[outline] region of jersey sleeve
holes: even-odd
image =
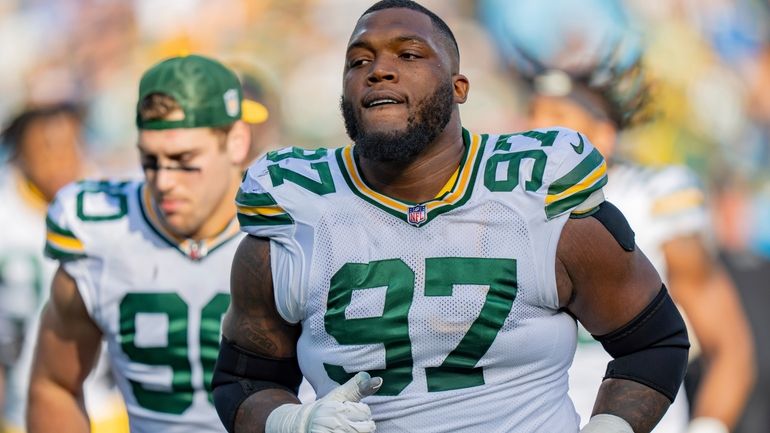
[[[245,175],[236,197],[237,216],[241,229],[250,235],[274,239],[285,239],[290,236],[293,230],[294,220],[288,212],[278,203],[271,193],[272,186],[267,168],[268,162],[264,157],[252,165]]]
[[[76,184],[71,184],[60,191],[49,206],[46,218],[46,240],[44,253],[48,257],[63,262],[72,261],[86,257],[85,245],[75,232],[72,216],[78,188]]]
[[[96,259],[87,253],[87,243],[78,216],[78,196],[82,202],[82,183],[73,183],[61,189],[49,206],[46,219],[46,241],[44,254],[48,257],[59,261],[60,265],[75,281],[79,292],[90,315],[95,318],[96,298],[96,286],[91,264]]]
[[[650,187],[653,197],[651,204],[650,215],[656,228],[660,231],[661,240],[664,242],[677,237],[695,234],[703,235],[708,237],[709,218],[705,203],[705,195],[698,179],[692,171],[682,166],[671,166],[660,171],[651,181]]]
[[[604,201],[603,187],[607,182],[607,163],[601,154],[582,133],[562,128],[554,142],[549,159],[554,162],[551,170],[546,170],[544,182],[546,188],[544,201],[545,216],[549,221],[565,214],[588,214]]]
[[[103,231],[95,230],[105,224],[110,225],[125,218],[128,210],[128,199],[125,188],[131,182],[96,181],[88,180],[70,184],[61,189],[49,206],[46,218],[46,241],[44,254],[48,257],[59,261],[60,265],[75,281],[79,292],[91,317],[99,323],[98,301],[100,294],[99,284],[103,267],[103,251],[106,247]]]
[[[270,254],[274,296],[277,310],[284,320],[293,323],[299,322],[302,318],[305,295],[304,258],[303,251],[297,239],[298,226],[307,229],[308,224],[296,221],[287,208],[296,205],[297,197],[291,193],[292,183],[285,183],[275,188],[270,175],[269,166],[277,164],[266,155],[252,165],[245,175],[236,197],[237,217],[242,231],[254,236],[270,239]],[[285,164],[289,161],[278,161]]]

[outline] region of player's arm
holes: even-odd
[[[563,230],[557,252],[557,280],[560,304],[566,308],[599,340],[615,359],[610,364],[596,399],[591,420],[582,432],[649,432],[665,413],[682,381],[686,364],[688,343],[683,321],[670,298],[663,288],[660,277],[644,255],[633,246],[633,235],[619,211],[605,202],[603,218],[614,220],[609,229],[599,220],[599,216],[568,220]],[[604,423],[609,423],[612,427],[608,430]]]
[[[699,236],[693,235],[674,239],[664,244],[663,248],[668,267],[669,281],[672,296],[685,313],[697,338],[707,363],[705,372],[694,402],[693,416],[716,419],[728,429],[732,429],[738,420],[753,384],[755,369],[751,334],[735,288],[726,274],[709,252]],[[718,321],[714,316],[714,312],[718,312]]]
[[[50,298],[42,312],[34,360],[31,375],[27,416],[27,432],[32,433],[53,432],[62,433],[90,431],[89,420],[84,406],[83,383],[95,364],[100,347],[101,332],[91,319],[80,295],[75,281],[60,267],[54,276]]]
[[[222,325],[223,339],[213,378],[214,397],[216,408],[223,423],[229,432],[248,433],[254,432],[283,433],[299,431],[311,431],[324,432],[342,431],[335,428],[356,426],[356,431],[365,433],[375,430],[367,405],[358,402],[364,397],[375,392],[381,384],[381,379],[361,373],[320,400],[310,404],[300,404],[297,393],[302,377],[297,360],[296,345],[300,332],[300,326],[290,324],[281,318],[275,306],[270,259],[270,245],[268,240],[247,235],[241,243],[235,255],[231,273],[231,303]]]

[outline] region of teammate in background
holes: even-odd
[[[289,148],[271,153],[250,167],[237,198],[240,226],[249,234],[236,251],[231,278],[232,302],[223,322],[223,338],[213,380],[215,406],[229,432],[372,432],[467,432],[577,432],[579,419],[567,394],[567,371],[576,347],[576,316],[616,358],[598,394],[595,415],[582,432],[649,432],[671,403],[685,370],[688,343],[684,324],[652,265],[634,245],[632,233],[622,215],[602,197],[606,166],[601,155],[583,135],[560,127],[505,135],[474,134],[462,128],[458,107],[468,96],[469,80],[459,73],[459,51],[452,32],[440,18],[411,0],[387,0],[376,3],[359,18],[347,47],[341,105],[347,131],[355,144],[334,150]],[[300,405],[295,393],[303,372],[320,396],[316,402]]]
[[[218,349],[221,318],[229,303],[229,267],[240,237],[232,198],[237,192],[249,149],[249,130],[242,119],[242,90],[236,75],[217,61],[204,57],[193,55],[168,59],[147,70],[140,81],[137,109],[138,144],[145,181],[85,181],[65,186],[49,208],[46,253],[60,261],[51,289],[51,299],[42,314],[29,397],[28,427],[30,432],[88,431],[88,415],[83,409],[83,379],[91,369],[101,341],[105,339],[116,380],[126,402],[132,432],[214,432],[223,430],[210,399],[209,384]]]
[[[602,86],[591,86],[588,79],[576,79],[563,71],[551,70],[535,78],[535,93],[530,106],[532,126],[561,125],[582,130],[609,161],[609,181],[605,188],[605,195],[623,211],[637,234],[637,243],[648,256],[670,287],[672,296],[683,311],[696,338],[691,358],[702,356],[705,368],[701,384],[691,404],[692,420],[688,432],[727,432],[736,425],[752,387],[754,371],[753,348],[750,332],[737,292],[717,260],[708,242],[710,229],[703,193],[694,174],[684,167],[676,166],[648,168],[625,161],[613,161],[618,134],[632,122],[635,106],[625,106],[619,101],[634,99],[622,94],[623,77]],[[583,353],[579,349],[572,373],[579,369],[585,373],[584,362],[597,367],[607,360],[596,351]],[[592,387],[584,391],[586,398],[598,385],[598,379]],[[576,396],[581,387],[571,387],[571,393]],[[645,86],[637,86],[641,93]]]
[[[480,9],[505,62],[533,83],[534,95],[530,102],[531,127],[560,125],[581,130],[609,161],[609,182],[605,188],[605,195],[624,212],[637,235],[637,243],[658,270],[690,324],[693,358],[702,353],[706,368],[701,387],[690,403],[694,419],[689,426],[685,397],[681,394],[656,431],[679,433],[689,428],[691,432],[726,432],[736,424],[753,383],[754,365],[750,332],[735,289],[716,260],[708,242],[710,229],[702,191],[694,175],[684,167],[645,168],[613,159],[618,135],[626,128],[642,121],[648,114],[650,93],[645,72],[641,66],[642,46],[640,38],[631,30],[632,24],[620,2],[565,0],[537,3],[524,0],[485,0]],[[581,415],[590,414],[593,396],[602,379],[597,373],[608,358],[590,338],[581,340],[570,374],[570,391]],[[547,19],[552,25],[546,28],[532,25]]]
[[[0,410],[0,419],[7,418],[6,428],[10,433],[23,431],[26,396],[39,310],[48,296],[44,288],[49,285],[56,268],[52,261],[44,260],[41,247],[45,234],[45,208],[60,188],[82,175],[84,167],[81,143],[82,123],[78,108],[72,103],[51,103],[43,105],[30,106],[10,121],[2,134],[3,145],[8,155],[8,163],[0,171],[0,270],[0,328],[4,328],[0,336]],[[89,378],[88,387],[94,398],[87,402],[88,410],[93,414],[93,430],[118,432],[127,429],[122,401],[110,379],[107,364],[101,361],[99,371]],[[2,380],[7,371],[8,377]]]

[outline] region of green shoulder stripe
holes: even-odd
[[[75,260],[87,257],[86,253],[75,253],[66,251],[52,246],[50,242],[47,242],[45,246],[44,253],[47,257],[57,260],[64,261]]]
[[[552,195],[561,193],[574,186],[584,179],[592,172],[602,165],[604,158],[596,148],[594,148],[591,153],[587,156],[571,171],[562,177],[551,183],[548,190],[548,195]]]
[[[64,228],[58,225],[47,215],[46,218],[46,224],[48,231],[67,237],[76,238],[75,234],[71,231]]]
[[[277,203],[270,193],[247,193],[239,189],[235,199],[236,203],[240,206],[249,207],[253,207],[272,206],[277,204]]]
[[[560,200],[555,201],[545,206],[547,218],[550,219],[578,205],[587,199],[592,193],[601,188],[607,183],[607,177],[606,174],[595,183],[589,187],[571,195],[569,195]]]
[[[237,218],[241,227],[258,226],[289,225],[295,223],[292,217],[286,213],[274,215],[262,215],[258,214],[248,215],[238,212]]]

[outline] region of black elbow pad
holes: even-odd
[[[635,381],[654,389],[663,394],[673,402],[684,377],[687,365],[689,342],[684,321],[664,285],[658,294],[645,309],[631,321],[619,329],[603,336],[594,336],[614,359],[609,364],[604,378],[617,378]]]
[[[243,349],[227,339],[223,337],[220,348],[212,379],[212,389],[214,404],[220,419],[229,433],[234,431],[235,418],[239,407],[248,397],[257,392],[267,389],[283,389],[297,395],[302,379],[302,375],[296,357],[284,359],[274,359],[266,358]]]

